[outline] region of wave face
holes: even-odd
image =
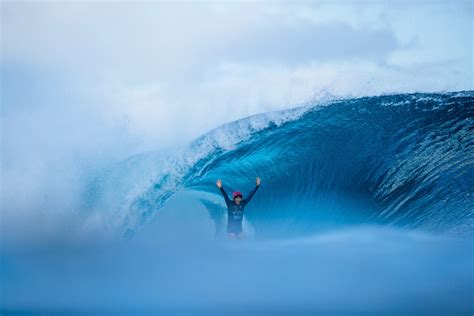
[[[215,205],[224,208],[215,185],[215,179],[222,178],[227,190],[251,190],[256,175],[262,177],[262,185],[246,211],[246,218],[258,236],[284,236],[311,233],[345,225],[378,224],[458,235],[471,235],[473,230],[474,146],[474,91],[437,94],[402,94],[342,100],[285,111],[258,115],[224,125],[197,139],[188,147],[165,157],[158,157],[154,154],[138,156],[94,175],[88,182],[85,192],[84,205],[88,210],[107,210],[114,220],[112,226],[129,235],[158,211],[175,192],[182,190],[198,191],[203,204],[215,215]]]

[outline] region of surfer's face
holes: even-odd
[[[241,203],[242,199],[242,197],[241,196],[237,196],[234,200],[237,205],[239,205]]]

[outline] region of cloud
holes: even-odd
[[[296,25],[282,25],[270,26],[251,32],[243,43],[236,43],[228,49],[227,58],[239,61],[264,62],[277,62],[283,64],[303,64],[313,61],[323,61],[344,60],[356,58],[381,62],[385,60],[389,54],[393,52],[401,46],[392,30],[386,29],[361,28],[357,29],[341,22],[322,24],[316,24],[304,22]]]
[[[10,113],[8,119],[15,120],[14,112],[21,108],[39,108],[44,114],[57,112],[65,114],[61,119],[72,123],[94,117],[98,134],[110,135],[117,129],[123,129],[133,139],[158,146],[186,141],[224,122],[260,112],[295,106],[320,95],[340,96],[409,91],[429,91],[472,88],[472,44],[472,31],[463,29],[472,21],[462,14],[465,3],[402,4],[345,2],[318,2],[310,4],[217,3],[179,4],[146,2],[138,4],[124,3],[44,3],[2,2],[2,75],[5,87],[3,113]],[[443,32],[447,25],[456,32]]]

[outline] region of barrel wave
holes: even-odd
[[[417,229],[434,233],[471,236],[473,231],[474,143],[474,91],[464,92],[399,94],[329,101],[280,112],[263,113],[224,125],[196,139],[187,147],[172,152],[143,154],[87,175],[83,195],[83,208],[89,212],[105,214],[112,229],[128,236],[132,235],[167,203],[169,198],[178,192],[189,191],[207,208],[217,227],[225,206],[214,183],[217,178],[222,178],[226,188],[250,191],[257,175],[262,178],[262,186],[246,212],[246,220],[255,232],[255,237],[285,237],[310,234],[342,227],[364,224],[386,225],[403,229]]]

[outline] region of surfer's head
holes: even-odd
[[[240,191],[236,191],[234,192],[233,193],[233,199],[238,206],[241,203],[242,199],[242,195]]]

